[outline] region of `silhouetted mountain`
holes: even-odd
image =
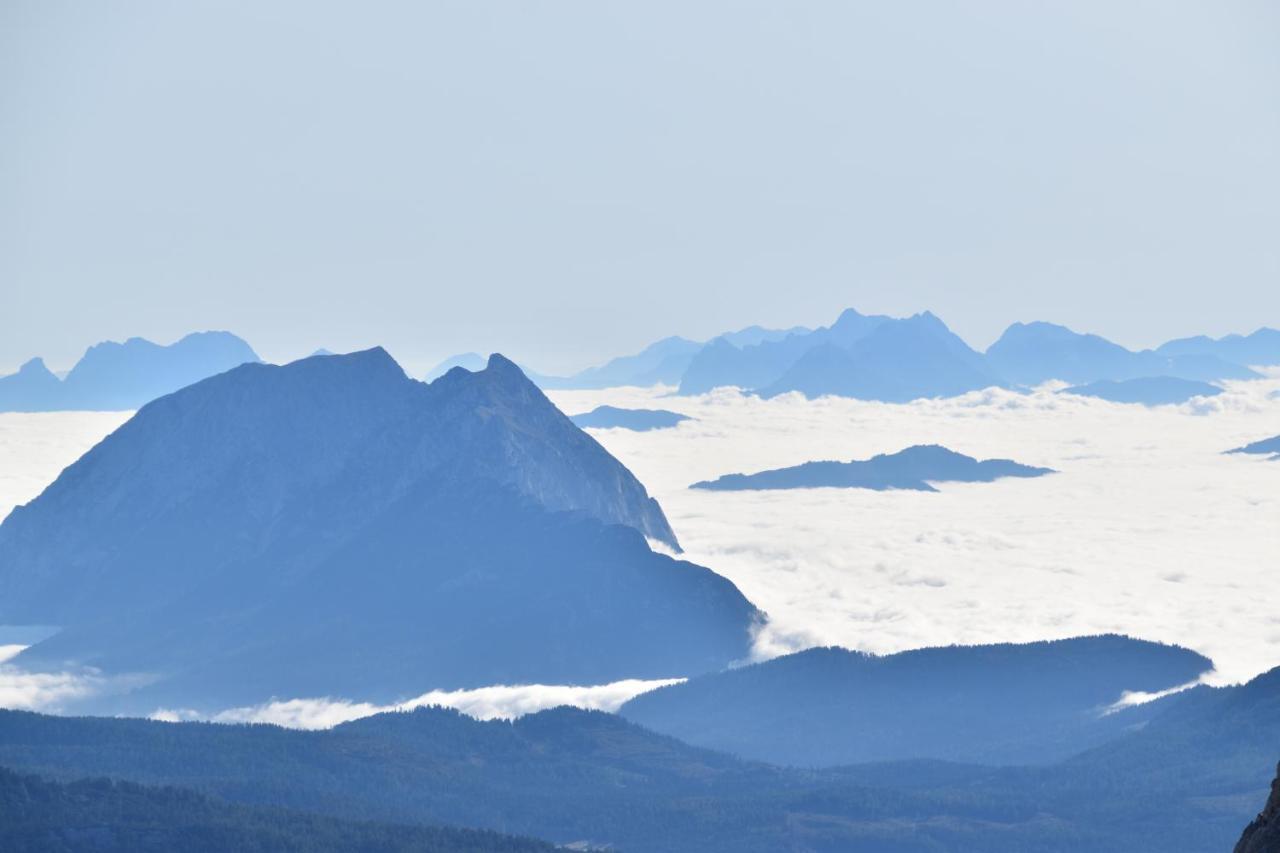
[[[970,348],[935,316],[927,312],[902,320],[883,321],[867,334],[845,348],[831,341],[807,352],[772,383],[760,389],[760,395],[767,398],[796,390],[810,399],[826,395],[892,402],[906,402],[917,398],[953,396],[1004,383],[987,369],[982,356]]]
[[[832,487],[841,488],[864,488],[876,490],[901,489],[936,491],[930,482],[990,482],[1003,477],[1035,477],[1054,473],[1053,469],[1028,466],[1004,459],[978,460],[937,445],[917,445],[892,454],[880,454],[868,460],[844,462],[828,461],[809,462],[796,466],[750,474],[728,474],[715,480],[695,483],[690,488],[729,491]]]
[[[990,763],[1035,763],[1059,760],[1117,735],[1133,718],[1104,713],[1128,691],[1154,692],[1191,682],[1213,666],[1207,658],[1185,649],[1109,635],[1029,644],[924,649],[880,657],[836,648],[813,649],[763,663],[702,677],[637,696],[619,710],[627,719],[690,743],[755,759],[802,766],[829,766],[859,762],[929,758]]]
[[[1202,355],[1215,357],[1227,361],[1245,365],[1280,365],[1280,330],[1263,327],[1247,336],[1232,334],[1218,339],[1202,336],[1172,340],[1160,346],[1156,351],[1162,355],[1177,356]]]
[[[1088,396],[1121,403],[1137,403],[1149,406],[1175,404],[1181,404],[1195,397],[1211,397],[1222,393],[1222,389],[1209,383],[1166,376],[1158,377],[1147,377],[1120,381],[1101,380],[1084,385],[1069,387],[1059,392],[1083,396]]]
[[[613,359],[604,365],[587,369],[568,377],[559,377],[530,373],[530,377],[541,387],[548,389],[595,389],[624,386],[674,385],[681,382],[694,358],[709,345],[717,343],[739,348],[782,339],[792,334],[809,333],[808,329],[800,326],[785,330],[766,329],[760,326],[753,326],[733,332],[725,333],[705,344],[678,337],[669,337],[652,344],[637,354]]]
[[[133,410],[153,399],[245,363],[259,361],[258,355],[242,340],[229,332],[192,333],[167,347],[139,338],[131,338],[123,343],[108,341],[90,347],[61,383],[38,358],[30,361],[16,375],[0,378],[0,411],[101,410]]]
[[[1185,352],[1134,352],[1096,335],[1077,333],[1063,326],[1042,322],[1012,324],[986,352],[987,361],[992,370],[1015,384],[1032,386],[1054,379],[1076,384],[1084,384],[1102,380],[1125,380],[1157,376],[1167,376],[1200,381],[1256,378],[1259,374],[1241,365],[1225,361],[1211,353]]]
[[[797,771],[749,762],[694,747],[599,712],[558,709],[508,721],[479,722],[439,708],[380,715],[321,732],[289,731],[270,726],[233,726],[108,718],[61,718],[0,710],[0,764],[63,779],[103,774],[142,783],[182,784],[241,803],[289,806],[339,818],[479,826],[543,837],[562,844],[585,840],[629,851],[896,851],[900,853],[1130,853],[1148,850],[1182,853],[1229,849],[1265,798],[1280,737],[1280,669],[1240,687],[1195,689],[1117,714],[1116,738],[1057,765],[998,768],[922,760]],[[856,715],[844,715],[828,730],[839,735],[856,725]],[[990,698],[1001,699],[1027,689],[1021,677]],[[908,689],[901,704],[911,719],[914,692]],[[1032,684],[1049,681],[1030,673]]]
[[[1280,454],[1280,435],[1275,437],[1264,439],[1227,451],[1227,453],[1237,453],[1262,455],[1271,454]]]
[[[309,357],[324,356],[329,356],[337,354],[327,349],[322,347],[317,349],[311,353]]]
[[[1259,814],[1244,831],[1239,841],[1234,849],[1234,853],[1280,853],[1280,766],[1278,766],[1276,778],[1273,782],[1268,800]]]
[[[626,469],[554,407],[514,364],[496,354],[478,374],[456,368],[429,386],[409,379],[383,350],[308,359],[283,366],[246,365],[153,402],[69,468],[31,504],[15,509],[0,527],[0,624],[57,624],[65,630],[23,652],[17,661],[28,668],[88,664],[110,673],[139,672],[162,676],[135,701],[241,704],[278,696],[354,695],[388,700],[430,689],[509,682],[600,683],[624,677],[660,677],[718,669],[746,652],[756,612],[731,583],[706,569],[651,552],[642,535],[679,547],[662,511]]]
[[[485,368],[487,361],[483,356],[473,352],[469,352],[452,356],[435,365],[424,377],[425,381],[431,382],[446,374],[450,370],[456,367],[460,367],[470,372],[477,372]]]
[[[102,853],[106,851],[137,853],[256,851],[323,853],[480,853],[484,851],[554,851],[552,844],[484,831],[346,821],[299,811],[232,804],[176,787],[150,787],[100,778],[58,783],[0,768],[0,848],[10,853]]]
[[[678,337],[668,337],[647,347],[638,354],[616,358],[601,366],[587,369],[568,377],[537,376],[539,386],[548,389],[594,389],[623,386],[651,386],[657,384],[677,384],[693,356],[703,346],[699,343]]]
[[[18,372],[0,378],[0,412],[30,412],[59,410],[65,408],[65,391],[62,381],[46,367],[42,359],[34,358],[22,365]]]
[[[801,329],[778,339],[768,339],[749,344],[750,338],[723,336],[710,342],[693,358],[680,382],[679,394],[699,394],[720,386],[735,386],[745,389],[759,389],[774,383],[805,354],[817,347],[828,345],[846,348],[868,335],[889,318],[881,316],[865,316],[852,309],[846,309],[832,326],[809,331]]]
[[[589,412],[572,416],[571,420],[580,428],[622,428],[637,431],[646,431],[673,427],[686,420],[691,420],[688,416],[666,410],[628,409],[602,405]]]

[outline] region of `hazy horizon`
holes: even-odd
[[[544,371],[565,373],[673,334],[699,339],[745,325],[825,325],[845,307],[903,316],[929,308],[980,349],[1012,321],[1051,320],[1140,349],[1184,334],[1244,332],[1280,321],[1280,57],[1273,48],[1280,7],[1265,2],[861,5],[684,4],[380,4],[119,2],[108,6],[18,0],[0,10],[0,369],[39,355],[64,370],[94,341],[140,336],[166,343],[192,330],[223,327],[243,336],[269,361],[382,344],[415,371],[455,352],[500,350]]]

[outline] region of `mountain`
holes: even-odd
[[[1143,404],[1148,406],[1180,404],[1196,397],[1211,397],[1223,393],[1220,387],[1203,382],[1166,376],[1117,381],[1103,380],[1063,389],[1060,393],[1094,397],[1114,402]]]
[[[286,851],[348,851],[354,853],[480,853],[484,851],[555,851],[548,843],[485,831],[379,824],[342,820],[285,809],[232,804],[176,787],[151,787],[103,779],[86,779],[64,784],[0,769],[0,847],[11,853],[99,853],[103,851],[217,853],[233,850]]]
[[[802,326],[784,330],[768,329],[757,325],[720,335],[706,344],[675,336],[658,341],[636,354],[616,358],[601,366],[589,368],[566,378],[535,374],[529,376],[541,387],[547,389],[596,389],[624,386],[676,385],[680,383],[698,354],[711,344],[720,344],[735,348],[753,346],[781,339],[793,334],[805,334],[810,331]]]
[[[646,431],[673,427],[686,420],[691,420],[688,416],[666,410],[628,409],[602,405],[589,412],[572,416],[571,420],[581,428],[595,428],[599,429],[622,428],[637,431]]]
[[[1238,448],[1227,451],[1227,453],[1238,454],[1254,454],[1258,455],[1275,454],[1280,454],[1280,435],[1275,437],[1259,440]]]
[[[383,714],[322,731],[109,718],[69,718],[0,710],[0,764],[62,780],[104,775],[144,784],[178,785],[251,806],[284,806],[341,819],[483,827],[545,838],[560,844],[592,844],[641,853],[873,850],[901,853],[1132,853],[1139,850],[1186,853],[1228,849],[1266,798],[1280,738],[1280,668],[1238,687],[1193,689],[1126,712],[1133,725],[1118,725],[1111,740],[1056,764],[999,768],[925,760],[799,770],[760,764],[697,748],[607,714],[560,708],[508,721],[478,721],[441,708]],[[851,728],[847,719],[829,730],[838,734]],[[1024,689],[1017,682],[1006,684],[1006,694]],[[911,692],[900,706],[911,711]]]
[[[805,353],[776,380],[758,391],[765,398],[797,390],[809,399],[827,395],[891,402],[904,402],[925,397],[946,397],[1003,384],[1001,379],[989,370],[981,355],[971,349],[933,314],[925,312],[906,319],[882,321],[866,335],[845,346],[829,341]]]
[[[1234,853],[1280,853],[1280,766],[1277,766],[1277,778],[1272,783],[1271,792],[1263,809],[1244,831],[1239,841],[1234,849]]]
[[[283,696],[345,695],[389,701],[429,689],[505,683],[602,683],[628,677],[653,678],[716,670],[746,654],[757,612],[732,584],[707,569],[651,552],[644,537],[679,548],[661,509],[629,471],[564,416],[511,362],[496,354],[480,373],[456,368],[429,385],[411,380],[382,349],[307,359],[283,366],[247,364],[152,402],[61,474],[35,501],[14,510],[0,525],[0,624],[59,624],[64,630],[22,652],[15,663],[33,670],[88,664],[107,673],[144,673],[155,682],[129,695],[129,709],[150,701],[217,708]]]
[[[701,349],[702,344],[679,337],[669,337],[650,345],[635,355],[616,358],[601,366],[586,369],[569,377],[538,376],[538,384],[545,389],[595,389],[624,386],[651,386],[657,384],[677,384],[693,356]]]
[[[42,359],[34,358],[22,365],[17,373],[0,377],[0,412],[28,412],[51,411],[66,408],[63,382],[46,367]]]
[[[425,381],[431,382],[446,374],[455,367],[460,367],[470,372],[476,372],[484,369],[487,363],[486,359],[477,353],[469,352],[449,357],[434,366],[424,377]]]
[[[1077,384],[1085,384],[1101,380],[1126,380],[1147,377],[1166,376],[1203,381],[1258,378],[1258,373],[1238,364],[1228,362],[1210,352],[1134,352],[1096,335],[1077,333],[1063,326],[1043,322],[1013,323],[986,351],[986,360],[991,369],[1013,383],[1032,387],[1052,379]]]
[[[1214,357],[1239,364],[1264,366],[1280,364],[1280,330],[1263,327],[1246,336],[1234,334],[1215,339],[1205,336],[1200,336],[1169,341],[1157,348],[1156,352],[1167,356],[1183,356],[1198,355]]]
[[[829,461],[809,462],[796,466],[750,474],[731,474],[693,484],[691,488],[724,491],[833,487],[838,488],[864,488],[876,490],[901,489],[936,491],[931,482],[990,482],[1003,477],[1036,477],[1055,472],[1051,469],[1028,466],[1004,459],[978,460],[937,445],[919,445],[891,454],[880,454],[868,460],[844,462]]]
[[[997,764],[1038,763],[1060,760],[1119,734],[1142,714],[1106,714],[1126,691],[1157,692],[1193,681],[1213,666],[1207,658],[1182,648],[1110,635],[1049,642],[923,649],[880,657],[836,648],[812,649],[758,664],[709,675],[639,695],[624,705],[619,713],[630,721],[699,746],[726,751],[746,758],[800,766],[830,766],[849,763],[927,758]]]
[[[852,309],[846,309],[831,326],[810,331],[802,329],[792,332],[781,338],[765,339],[755,342],[751,338],[722,336],[709,342],[691,361],[680,382],[679,393],[685,395],[704,393],[716,387],[734,386],[746,389],[758,389],[774,383],[809,350],[827,344],[838,347],[847,347],[869,334],[889,318],[881,316],[865,316]]]
[[[46,369],[40,358],[29,361],[17,374],[0,378],[0,411],[105,410],[123,410],[136,409],[151,400],[208,377],[260,359],[247,343],[229,332],[214,331],[191,334],[168,346],[161,346],[141,338],[131,338],[123,343],[108,341],[91,346],[64,379],[60,381]]]

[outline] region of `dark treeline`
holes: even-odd
[[[8,853],[52,853],[56,851],[128,851],[134,853],[181,851],[188,853],[264,852],[355,853],[532,853],[555,849],[547,843],[484,831],[355,822],[277,808],[247,806],[224,802],[176,787],[153,787],[101,778],[59,783],[0,769],[0,847]]]
[[[1167,700],[1144,727],[1057,765],[1002,768],[920,761],[813,770],[779,768],[696,748],[603,713],[558,709],[507,722],[479,722],[451,711],[431,709],[372,717],[323,732],[292,731],[266,726],[229,726],[96,718],[59,718],[19,712],[0,713],[0,764],[62,780],[105,775],[144,783],[178,785],[236,802],[301,809],[347,819],[481,827],[566,843],[610,844],[628,851],[768,851],[780,849],[894,851],[1062,851],[1195,853],[1230,848],[1264,800],[1280,748],[1280,669],[1239,688],[1196,690]]]

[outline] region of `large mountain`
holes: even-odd
[[[259,361],[258,356],[243,340],[228,332],[213,331],[191,334],[168,346],[161,346],[141,338],[131,338],[123,343],[108,341],[91,346],[64,379],[59,381],[38,358],[27,363],[18,373],[0,379],[0,411],[101,410],[123,410],[136,409],[149,401],[203,379],[246,363]]]
[[[635,697],[619,713],[632,721],[699,746],[727,751],[747,758],[804,766],[928,758],[1002,764],[1056,761],[1116,735],[1134,719],[1105,713],[1127,691],[1155,692],[1191,682],[1213,666],[1209,660],[1186,649],[1111,635],[1040,643],[922,649],[881,657],[835,648],[812,649],[759,664],[704,676]]]
[[[651,386],[657,384],[676,384],[695,354],[702,348],[702,344],[684,338],[672,336],[650,345],[637,354],[615,358],[601,366],[587,369],[568,377],[538,376],[536,380],[541,387],[548,389],[594,389],[623,386]]]
[[[690,488],[720,491],[759,490],[830,487],[839,488],[863,488],[877,490],[899,489],[935,491],[932,482],[990,482],[1003,477],[1036,477],[1055,472],[1051,469],[1024,465],[1005,459],[978,460],[937,445],[918,445],[890,454],[880,454],[867,460],[806,462],[800,465],[750,474],[728,474],[714,480],[695,483]]]
[[[36,500],[15,510],[0,526],[0,623],[61,625],[63,631],[23,652],[17,662],[32,669],[85,663],[111,673],[144,673],[159,681],[138,695],[156,700],[238,704],[279,696],[337,694],[392,699],[430,689],[507,682],[599,683],[625,677],[664,677],[717,669],[744,654],[757,613],[732,584],[706,569],[653,553],[643,537],[679,548],[662,511],[627,470],[555,408],[514,364],[495,354],[481,373],[455,369],[428,386],[410,379],[383,350],[310,358],[286,366],[246,365],[154,401],[69,468]]]
[[[1043,322],[1013,323],[985,352],[989,368],[1015,384],[1033,386],[1054,379],[1076,384],[1084,384],[1102,380],[1122,380],[1164,376],[1203,381],[1257,378],[1258,374],[1244,366],[1224,360],[1211,352],[1144,351],[1134,352],[1096,335],[1078,333],[1064,326]]]

